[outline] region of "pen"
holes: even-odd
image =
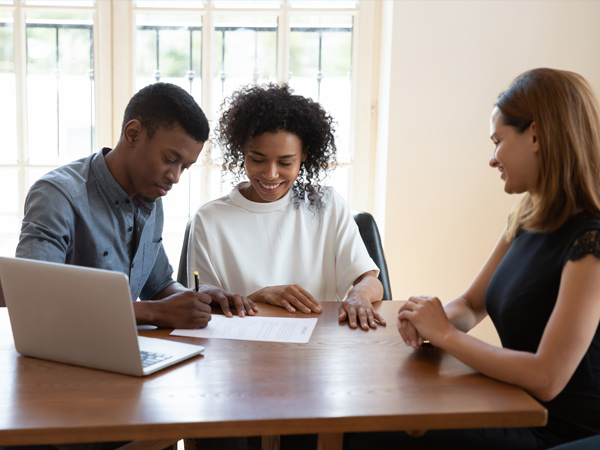
[[[198,271],[195,271],[194,274],[195,287],[195,291],[198,292],[199,290],[199,275]]]

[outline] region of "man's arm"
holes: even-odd
[[[73,238],[75,223],[75,213],[73,204],[70,200],[62,191],[52,184],[44,181],[38,181],[32,187],[27,196],[25,204],[25,214],[23,219],[19,241],[16,250],[16,257],[46,261],[64,263]]]

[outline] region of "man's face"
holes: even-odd
[[[204,142],[197,142],[186,133],[181,126],[177,125],[171,128],[158,128],[150,139],[145,130],[140,126],[132,145],[127,162],[128,183],[124,189],[130,197],[137,195],[148,201],[153,201],[166,195],[173,185],[179,182],[180,177],[183,172],[196,162],[203,147]]]

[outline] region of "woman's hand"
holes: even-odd
[[[441,302],[437,297],[429,296],[413,296],[401,307],[398,314],[399,330],[404,341],[408,344],[416,348],[425,340],[429,340],[432,345],[436,345],[443,340],[444,336],[454,328],[448,318]],[[408,325],[405,321],[409,321]]]
[[[369,327],[374,329],[377,328],[377,323],[385,326],[386,323],[382,316],[376,311],[374,309],[370,300],[353,296],[349,296],[342,304],[339,309],[339,321],[342,322],[348,320],[350,327],[354,329],[357,328],[357,318],[362,329],[368,331]]]
[[[260,302],[282,307],[292,314],[297,310],[306,313],[322,313],[322,308],[310,293],[298,285],[280,285],[278,286],[268,286],[250,295],[249,298],[255,302]]]
[[[409,320],[403,319],[398,318],[397,323],[398,330],[405,344],[410,346],[416,349],[422,345],[424,341],[414,326]],[[404,304],[397,313],[400,314],[404,310],[405,306]]]

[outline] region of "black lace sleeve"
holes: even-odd
[[[600,230],[588,230],[580,235],[573,243],[567,255],[566,261],[576,261],[581,259],[589,254],[592,254],[600,259]]]

